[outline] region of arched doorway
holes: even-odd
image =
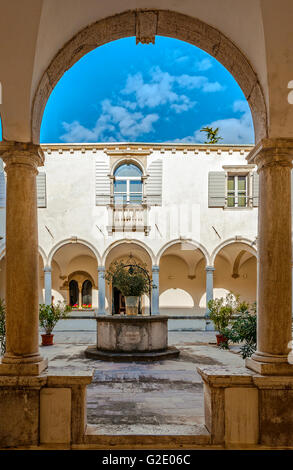
[[[79,299],[79,292],[78,285],[77,281],[73,280],[71,280],[69,284],[69,292],[70,304],[71,306],[78,305]]]

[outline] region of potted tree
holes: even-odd
[[[126,314],[129,315],[137,315],[138,311],[139,299],[142,294],[150,292],[150,281],[147,270],[143,266],[135,265],[126,265],[121,262],[114,262],[105,274],[105,279],[120,291],[125,298]]]
[[[218,332],[216,335],[217,341],[217,345],[225,345],[228,341],[225,332],[233,315],[239,313],[244,307],[244,303],[239,302],[239,295],[235,296],[233,293],[228,293],[225,298],[223,297],[209,301],[208,306],[210,313],[210,319],[213,321],[215,328]]]
[[[52,332],[54,328],[60,319],[64,319],[67,318],[68,314],[71,310],[71,307],[60,301],[56,304],[52,304],[50,305],[40,304],[39,309],[39,320],[41,328],[46,332],[40,336],[42,336],[42,346],[46,346],[53,345],[53,336]]]

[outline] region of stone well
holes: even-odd
[[[161,315],[149,316],[132,316],[116,315],[114,316],[106,315],[96,317],[97,325],[97,344],[93,346],[89,346],[85,351],[86,357],[104,360],[119,361],[132,361],[145,360],[150,361],[179,356],[179,351],[174,347],[168,347],[168,316]]]

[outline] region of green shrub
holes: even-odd
[[[254,353],[256,349],[257,333],[257,325],[256,304],[252,304],[254,305],[249,306],[246,310],[241,312],[239,317],[233,321],[230,328],[226,328],[223,333],[227,339],[233,343],[243,343],[240,348],[241,354],[243,359],[250,356]]]
[[[216,330],[221,334],[223,334],[223,332],[228,326],[231,319],[233,315],[241,314],[242,312],[247,310],[248,304],[245,302],[240,302],[239,295],[235,295],[229,292],[224,299],[224,296],[218,299],[210,300],[208,303],[209,313],[210,311],[209,317],[213,322]]]
[[[60,301],[56,304],[52,304],[50,305],[40,304],[39,309],[39,322],[41,327],[45,332],[47,334],[51,334],[55,326],[59,320],[67,318],[68,314],[71,310],[71,307]]]
[[[6,330],[5,311],[5,303],[3,299],[0,299],[0,349],[2,356],[5,352],[6,348]]]

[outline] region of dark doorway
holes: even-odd
[[[121,294],[120,290],[115,287],[113,289],[113,308],[112,310],[113,314],[125,314],[125,299],[123,295]]]
[[[87,280],[83,282],[82,289],[82,304],[85,305],[92,305],[92,285],[91,281]]]
[[[78,305],[79,301],[79,292],[78,285],[77,281],[73,280],[71,280],[69,284],[70,303],[71,306],[76,305]]]

